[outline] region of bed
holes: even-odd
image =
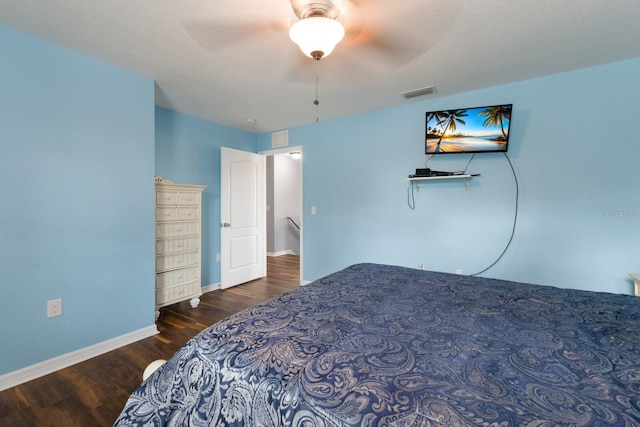
[[[114,425],[132,426],[403,426],[636,426],[640,425],[640,299],[629,295],[574,290],[374,264],[357,264],[220,321],[196,336],[134,391]]]

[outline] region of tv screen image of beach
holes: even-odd
[[[451,110],[434,111],[426,113],[425,154],[470,153],[497,152],[507,152],[510,124],[511,120],[512,104],[499,105]]]

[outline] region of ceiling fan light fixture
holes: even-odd
[[[329,55],[344,36],[345,32],[341,23],[331,18],[315,16],[303,19],[295,23],[290,29],[289,34],[292,41],[297,44],[305,55],[318,60]]]

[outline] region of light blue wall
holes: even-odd
[[[154,163],[154,81],[0,26],[0,305],[0,375],[5,373],[154,324]],[[46,318],[46,301],[63,298],[63,316],[51,319]]]
[[[640,58],[443,98],[421,101],[396,108],[289,129],[289,145],[304,145],[304,278],[310,281],[353,263],[370,261],[415,267],[422,262],[426,269],[474,274],[491,265],[504,249],[511,232],[515,209],[515,184],[507,159],[501,154],[477,155],[467,170],[482,176],[472,179],[466,195],[463,181],[421,183],[420,193],[415,195],[415,211],[407,207],[407,174],[424,165],[427,158],[423,153],[424,115],[426,111],[507,103],[514,103],[509,153],[519,182],[519,214],[513,242],[499,263],[481,275],[520,281],[618,293],[632,293],[632,283],[627,273],[640,270],[637,242],[640,235],[640,145],[636,126],[640,112]],[[435,157],[428,166],[442,170],[462,170],[471,155]],[[270,148],[270,134],[259,135],[258,150]],[[317,206],[317,216],[310,216],[311,206]]]
[[[427,269],[471,273],[484,269],[496,259],[508,241],[514,212],[515,188],[508,164],[502,155],[477,156],[468,169],[483,175],[471,181],[468,195],[462,182],[424,183],[415,198],[415,211],[407,207],[407,175],[425,163],[422,144],[424,111],[511,102],[515,105],[509,154],[520,182],[520,208],[514,240],[505,257],[484,276],[586,289],[631,293],[631,282],[626,274],[640,269],[635,243],[640,235],[640,174],[636,171],[640,150],[635,125],[638,114],[640,58],[444,98],[423,101],[396,108],[289,129],[289,145],[304,145],[304,273],[309,281],[355,262],[368,261],[414,266],[422,262]],[[270,148],[270,134],[256,135],[153,106],[153,81],[0,26],[0,236],[0,375],[32,364],[152,325],[154,312],[154,174],[179,182],[205,185],[203,227],[203,285],[218,283],[221,275],[214,255],[219,251],[219,147],[224,146],[256,152]],[[462,169],[469,156],[435,158],[429,166],[438,169]],[[64,316],[46,319],[46,300],[63,298]],[[311,205],[317,206],[318,215],[309,215]]]
[[[181,184],[194,184],[207,186],[203,193],[202,216],[202,286],[220,283],[220,264],[216,259],[216,254],[220,252],[220,146],[255,152],[257,135],[159,107],[156,107],[156,156],[155,161],[156,175]]]

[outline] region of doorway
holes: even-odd
[[[302,146],[295,146],[265,151],[260,153],[266,156],[266,191],[267,253],[268,257],[295,256],[299,257],[299,283],[302,284],[303,273],[302,269],[303,261],[303,224],[302,205],[303,197],[302,174]]]

